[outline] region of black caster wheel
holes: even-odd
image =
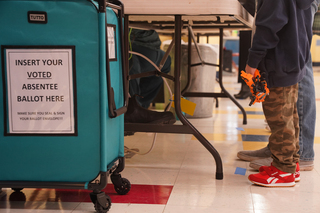
[[[120,178],[121,184],[115,185],[114,186],[115,191],[120,195],[124,195],[128,193],[129,192],[131,188],[131,184],[129,180],[125,178],[121,178],[121,180]]]
[[[111,207],[111,200],[109,196],[107,194],[106,196],[106,202],[105,200],[106,205],[101,205],[98,201],[98,200],[96,201],[94,207],[95,205],[95,209],[97,213],[105,213],[109,211]]]
[[[111,207],[111,198],[103,192],[101,192],[97,194],[95,193],[91,193],[90,196],[91,200],[94,204],[94,207],[97,213],[105,213],[109,211]]]
[[[12,190],[16,192],[19,192],[24,189],[22,188],[12,188]]]
[[[26,201],[26,197],[24,193],[21,191],[15,191],[11,193],[9,197],[9,201],[18,201],[22,202],[20,201],[24,202]]]

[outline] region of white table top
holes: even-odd
[[[135,14],[154,15],[158,14],[165,15],[173,15],[177,14],[184,15],[200,15],[223,14],[236,14],[240,13],[239,8],[240,3],[236,0],[121,0],[124,4],[125,8],[125,14]]]
[[[174,19],[174,15],[182,15],[182,20],[189,23],[194,27],[194,31],[200,32],[203,31],[209,32],[213,31],[213,27],[230,27],[235,29],[252,27],[253,18],[242,6],[237,0],[122,0],[125,14],[129,15],[130,26],[143,26],[143,24],[149,24],[148,29],[152,24],[158,31],[161,27],[172,26]],[[195,28],[203,25],[204,29]],[[173,30],[166,29],[165,31],[169,32]],[[206,30],[204,26],[209,26]],[[160,25],[159,22],[163,22]]]

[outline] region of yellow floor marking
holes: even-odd
[[[245,142],[241,143],[243,144],[243,150],[255,150],[263,148],[267,146],[268,144],[268,142],[254,142],[250,141],[252,142]]]
[[[244,129],[244,131],[241,131],[241,134],[246,135],[270,135],[270,132],[268,130],[264,129]]]
[[[204,133],[202,134],[207,140],[220,141],[235,141],[233,140],[241,141],[241,135],[231,135],[216,133]],[[197,140],[193,135],[191,140]]]
[[[263,106],[259,107],[244,107],[244,110],[247,112],[252,111],[259,112],[263,112],[262,107]]]
[[[239,111],[229,110],[222,110],[214,109],[213,112],[215,114],[237,114],[238,112]]]
[[[265,119],[265,116],[263,115],[251,114],[247,114],[247,119]],[[243,115],[241,114],[239,114],[239,119],[242,119],[243,117]]]

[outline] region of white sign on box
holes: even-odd
[[[74,105],[73,76],[73,53],[71,48],[61,49],[13,49],[8,48],[6,51],[8,107],[9,125],[9,133],[42,134],[71,134],[75,133]]]
[[[108,47],[109,59],[116,59],[115,41],[115,31],[114,27],[109,26],[107,27],[108,39]]]

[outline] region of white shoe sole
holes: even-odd
[[[265,184],[253,181],[249,179],[249,181],[257,185],[267,187],[292,187],[296,185],[296,183],[295,182],[285,183],[281,183],[269,184]]]

